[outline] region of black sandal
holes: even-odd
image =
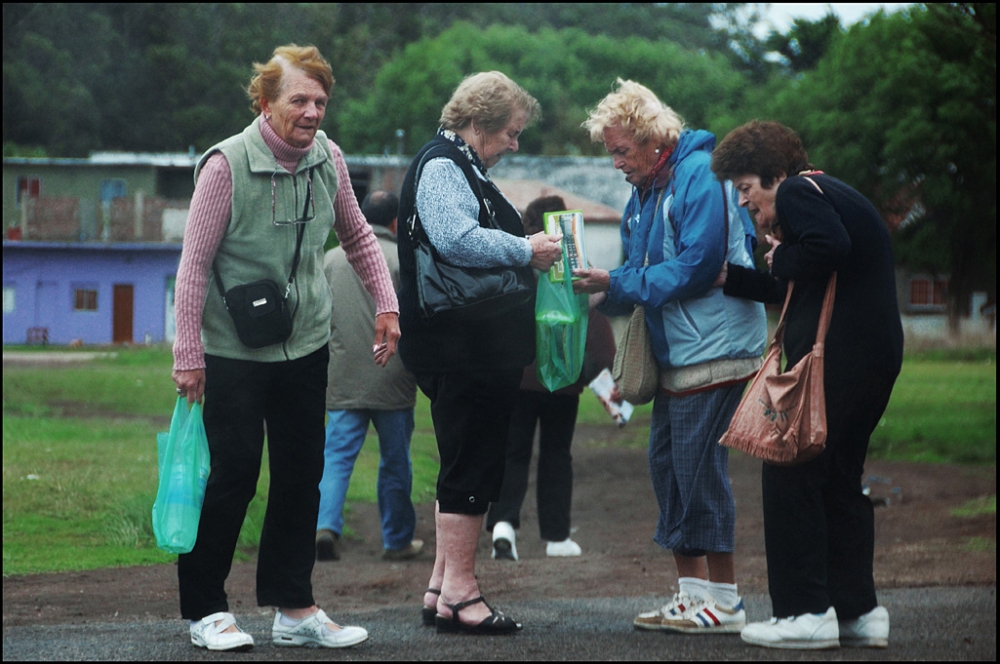
[[[435,622],[438,633],[462,633],[476,635],[497,635],[510,634],[522,629],[522,624],[494,609],[487,602],[481,594],[479,597],[452,605],[453,604],[444,603],[452,612],[451,618],[447,618],[439,614],[435,616]],[[480,602],[484,603],[493,614],[476,625],[465,624],[459,621],[459,614],[462,609]]]
[[[422,622],[423,626],[435,626],[435,618],[437,614],[436,607],[430,608],[423,606],[422,609]],[[427,588],[424,594],[431,593],[440,596],[442,590],[433,588]]]

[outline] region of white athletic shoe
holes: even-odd
[[[566,540],[559,542],[548,542],[546,546],[546,555],[549,557],[570,557],[579,556],[583,553],[581,547],[571,539],[567,538]]]
[[[641,613],[634,619],[633,626],[638,629],[651,630],[658,630],[671,629],[666,625],[673,621],[683,620],[693,603],[692,598],[685,592],[679,592],[674,595],[670,602],[653,611]]]
[[[733,607],[726,607],[718,604],[714,598],[708,596],[693,600],[681,616],[662,619],[661,629],[680,632],[688,634],[701,634],[740,633],[746,625],[746,615],[742,599]]]
[[[222,612],[218,612],[205,617],[190,624],[190,637],[193,645],[215,651],[248,650],[253,648],[254,642],[251,635],[241,631],[231,632],[223,631],[236,624],[233,614]]]
[[[785,618],[773,618],[768,622],[751,623],[742,630],[741,637],[744,642],[754,645],[771,648],[805,650],[838,648],[840,644],[839,639],[839,628],[835,610],[831,607],[823,614],[806,614]]]
[[[888,611],[880,606],[854,620],[839,620],[839,638],[842,647],[858,647],[887,648],[890,624]]]
[[[292,626],[283,624],[281,620],[282,616],[280,611],[276,612],[272,628],[272,640],[275,646],[292,646],[315,645],[328,648],[342,648],[359,644],[368,638],[368,631],[358,626],[344,626],[332,631],[325,625],[332,622],[324,611],[320,610]]]

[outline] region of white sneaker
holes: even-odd
[[[567,538],[566,540],[559,542],[548,542],[546,546],[546,555],[549,557],[569,557],[580,556],[582,553],[581,547],[571,539]]]
[[[244,650],[252,649],[254,645],[252,636],[240,630],[235,632],[225,632],[229,627],[235,625],[235,619],[232,614],[224,612],[218,612],[191,623],[190,628],[190,637],[193,645],[215,651]]]
[[[754,645],[773,648],[805,650],[839,648],[839,628],[835,610],[831,606],[825,614],[807,614],[786,618],[773,618],[768,622],[751,623],[742,630],[741,637],[744,642]]]
[[[493,550],[491,556],[494,559],[518,560],[516,545],[516,538],[513,526],[508,522],[499,522],[493,526]]]
[[[652,630],[658,630],[671,629],[665,625],[670,621],[682,620],[686,615],[689,609],[694,603],[689,595],[685,592],[679,592],[674,595],[670,602],[655,610],[639,614],[633,622],[633,626],[639,629]]]
[[[275,646],[300,646],[313,644],[319,646],[329,648],[340,648],[352,646],[365,641],[368,637],[368,632],[364,628],[353,626],[339,627],[335,630],[330,630],[325,623],[332,623],[324,611],[320,610],[314,614],[300,621],[294,625],[283,624],[281,620],[283,615],[280,611],[276,612],[272,628],[272,640]]]
[[[708,596],[692,601],[680,617],[670,617],[662,620],[661,629],[693,634],[740,633],[746,625],[746,615],[742,598],[733,608],[725,607],[717,603],[714,598]]]
[[[858,647],[887,648],[890,624],[888,611],[880,606],[854,620],[839,620],[839,636],[841,645],[847,647]]]

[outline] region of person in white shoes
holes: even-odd
[[[584,123],[593,141],[601,142],[634,190],[623,214],[621,234],[625,259],[623,266],[611,271],[594,268],[574,271],[574,292],[586,292],[603,299],[597,308],[609,315],[631,314],[636,306],[643,306],[652,348],[659,370],[660,385],[654,397],[649,442],[649,469],[660,513],[653,541],[673,554],[679,585],[677,596],[659,609],[638,615],[632,623],[637,629],[670,630],[686,633],[721,633],[738,631],[746,619],[735,581],[735,505],[728,475],[728,449],[717,443],[728,427],[748,381],[760,367],[767,331],[763,305],[727,295],[712,285],[725,261],[753,266],[753,228],[748,214],[739,209],[732,184],[719,182],[709,168],[716,137],[707,131],[686,129],[681,118],[648,88],[634,81],[617,80],[617,89],[603,98]]]
[[[277,611],[272,626],[272,640],[275,646],[293,646],[314,645],[330,648],[343,648],[359,644],[368,638],[368,631],[358,626],[340,626],[330,620],[324,611],[318,609],[298,618],[292,617],[302,612]]]
[[[323,616],[316,605],[311,580],[315,559],[315,534],[323,468],[325,400],[332,296],[321,266],[322,248],[332,230],[343,241],[363,283],[377,302],[374,345],[385,345],[385,353],[369,361],[384,364],[394,355],[399,337],[398,304],[390,273],[376,237],[357,205],[341,150],[321,129],[334,81],[330,65],[316,47],[279,46],[266,64],[256,63],[247,91],[257,118],[242,132],[211,147],[195,167],[196,180],[176,282],[176,336],[172,376],[179,396],[204,405],[204,424],[212,461],[193,550],[178,555],[177,570],[181,617],[189,621],[191,643],[216,651],[252,648],[254,639],[237,628],[225,588],[247,508],[256,493],[265,446],[269,465],[269,497],[257,554],[256,599],[259,606],[277,607],[286,618],[317,623],[336,635],[331,639],[320,630],[312,630],[312,642],[327,646],[349,645],[360,637],[356,630],[343,630]],[[294,312],[294,324],[283,340],[238,333],[223,296],[237,285],[269,280],[285,284],[289,311]]]
[[[504,477],[499,500],[490,504],[485,528],[493,533],[493,559],[517,560],[515,531],[520,525],[520,512],[528,490],[529,476],[537,428],[538,434],[538,453],[536,489],[539,532],[546,545],[546,555],[550,557],[581,556],[581,547],[570,538],[573,473],[571,449],[581,393],[600,370],[613,364],[615,351],[614,333],[607,317],[591,308],[588,319],[584,364],[579,380],[552,393],[538,380],[535,361],[525,367],[511,418],[507,441]],[[560,196],[546,196],[532,200],[521,218],[527,236],[544,231],[544,214],[568,209]]]
[[[775,621],[748,626],[743,639],[759,645],[796,648],[827,648],[843,634],[840,645],[887,646],[889,626],[887,611],[878,607],[874,577],[875,520],[872,502],[861,488],[870,437],[883,416],[901,367],[904,341],[897,298],[891,242],[880,212],[862,194],[840,180],[813,168],[797,132],[776,122],[754,120],[731,131],[713,152],[711,167],[718,178],[733,181],[739,194],[739,204],[752,212],[758,228],[772,248],[764,257],[770,272],[730,264],[724,265],[717,281],[724,293],[765,302],[783,301],[792,281],[795,286],[787,311],[787,332],[782,343],[787,368],[794,366],[813,349],[819,315],[828,282],[836,275],[836,294],[823,353],[826,430],[825,449],[816,457],[794,465],[762,464],[761,484],[769,594]]]

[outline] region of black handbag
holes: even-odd
[[[408,234],[413,244],[416,269],[416,284],[420,311],[424,318],[429,319],[440,314],[463,319],[477,318],[486,309],[495,313],[512,310],[530,304],[534,295],[534,285],[525,269],[512,266],[481,268],[455,266],[444,261],[430,242],[420,222],[414,202],[414,211],[407,221]],[[500,230],[492,205],[476,179],[480,200],[488,215],[488,227]],[[422,169],[430,151],[420,161],[414,184],[416,189]]]
[[[303,224],[297,224],[297,238],[291,271],[283,296],[274,280],[262,280],[243,285],[235,286],[227,291],[224,286],[218,268],[213,261],[213,271],[216,282],[239,339],[246,346],[254,349],[282,343],[292,335],[292,315],[286,304],[294,279],[300,256],[300,251],[305,229]],[[303,218],[308,207],[311,190],[307,193]]]

